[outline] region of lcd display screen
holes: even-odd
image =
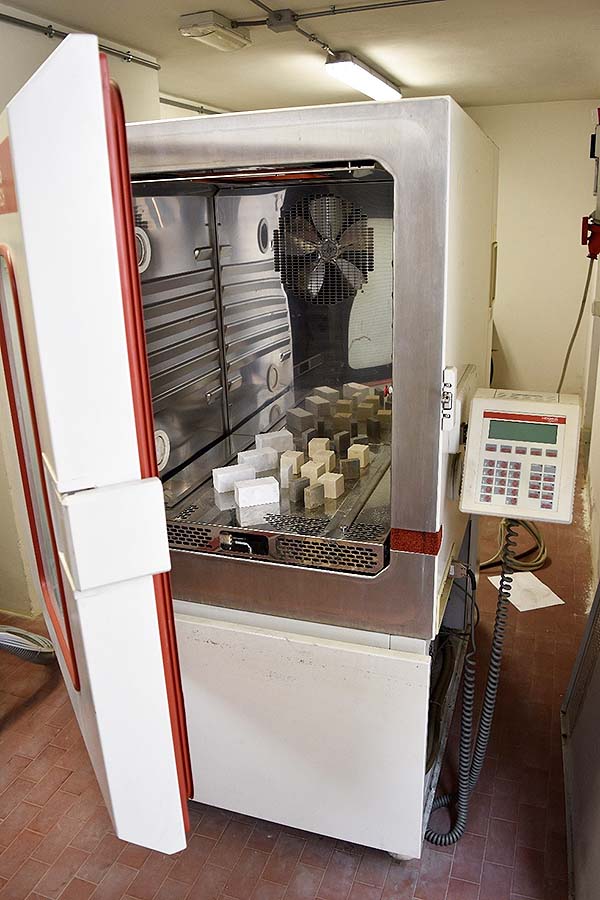
[[[533,422],[499,420],[491,419],[489,430],[489,438],[501,440],[520,441],[541,444],[557,444],[558,425]]]

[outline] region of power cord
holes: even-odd
[[[4,650],[22,659],[39,664],[46,665],[54,661],[55,657],[54,647],[49,639],[43,636],[32,633],[16,627],[0,625],[0,650]]]
[[[560,393],[566,374],[571,354],[581,323],[587,303],[587,299],[590,285],[594,262],[596,257],[591,256],[589,262],[584,290],[577,319],[567,350],[556,393]]]
[[[513,555],[513,569],[520,572],[535,571],[543,567],[549,559],[545,540],[538,526],[533,522],[522,520],[519,525],[532,537],[534,542],[532,546],[518,553]],[[504,544],[506,529],[506,519],[502,519],[499,526],[498,537],[498,549],[492,557],[480,565],[480,571],[491,569],[501,564],[502,556],[502,548]]]
[[[484,763],[492,725],[500,677],[503,648],[514,569],[514,552],[519,521],[506,519],[504,537],[501,554],[502,567],[488,672],[481,714],[474,744],[473,737],[476,661],[475,629],[479,617],[475,597],[476,580],[474,572],[468,567],[467,572],[471,585],[472,608],[471,617],[470,647],[465,658],[463,678],[463,699],[459,748],[458,793],[438,796],[434,801],[432,810],[456,805],[455,822],[447,833],[438,832],[428,827],[425,832],[425,839],[436,846],[448,846],[457,842],[466,831],[470,796],[476,786]]]

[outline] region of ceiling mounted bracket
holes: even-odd
[[[291,9],[278,9],[270,13],[266,23],[269,29],[277,33],[282,32],[296,31],[298,15]]]

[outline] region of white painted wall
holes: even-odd
[[[581,217],[592,210],[593,163],[589,158],[589,140],[596,123],[596,111],[600,100],[584,100],[470,108],[468,112],[500,148],[498,224],[498,275],[495,314],[496,336],[494,344],[495,386],[553,391],[558,381],[569,337],[576,319],[587,268],[586,252],[579,244]],[[581,393],[583,389],[587,339],[591,317],[587,313],[573,352],[564,388],[568,392]]]
[[[19,27],[0,22],[0,109],[4,108],[8,102],[33,73],[58,45],[58,41]],[[158,78],[158,71],[139,65],[124,62],[113,56],[108,57],[111,75],[118,83],[122,91],[127,121],[142,121],[160,118]],[[27,12],[0,4],[0,12],[46,25],[47,21]],[[131,49],[132,53],[155,61],[153,57],[129,47],[124,47],[106,39],[105,44],[125,51]],[[68,25],[53,21],[54,26],[65,31],[75,30]]]
[[[0,608],[25,615],[35,614],[39,610],[37,593],[31,580],[34,571],[33,558],[11,426],[4,380],[0,377]],[[58,45],[58,41],[25,29],[0,22],[0,109],[4,108],[8,102],[48,56]],[[121,87],[127,121],[140,121],[160,118],[158,79],[157,71],[108,56],[111,75]],[[0,4],[0,11],[18,17],[41,22],[39,18],[16,9]],[[54,22],[55,26],[66,31],[73,30],[63,24]],[[126,48],[137,55],[148,56],[132,48]],[[120,47],[110,40],[105,42],[110,46]]]

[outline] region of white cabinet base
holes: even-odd
[[[194,800],[412,858],[421,855],[423,795],[430,665],[428,656],[255,626],[199,616],[203,608],[177,602],[176,624],[195,789]]]

